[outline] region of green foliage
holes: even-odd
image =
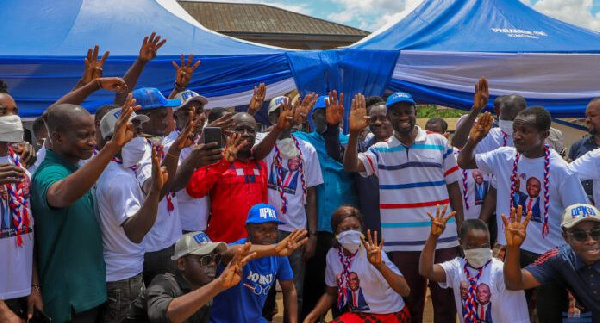
[[[438,108],[437,105],[419,105],[417,108],[417,118],[431,118],[435,117],[444,118],[458,118],[467,112],[465,111],[449,108]]]

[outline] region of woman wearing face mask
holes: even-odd
[[[478,219],[469,219],[464,221],[461,226],[459,239],[464,255],[440,264],[434,264],[434,256],[438,238],[444,231],[447,221],[454,216],[455,211],[446,216],[447,204],[441,211],[438,204],[437,213],[435,217],[428,213],[432,221],[430,235],[421,254],[419,264],[419,273],[429,280],[436,282],[443,288],[453,288],[457,310],[461,322],[467,323],[486,322],[529,322],[529,316],[524,291],[508,291],[505,286],[503,274],[503,262],[492,257],[489,232],[486,224]]]
[[[391,262],[382,250],[383,240],[378,245],[376,230],[373,237],[368,230],[366,241],[362,234],[362,216],[356,208],[349,206],[341,206],[332,214],[331,225],[332,229],[336,236],[337,243],[329,251],[326,257],[327,262],[326,273],[326,291],[312,312],[305,318],[304,322],[315,322],[334,305],[343,313],[332,322],[410,322],[410,315],[402,297],[408,297],[410,289],[397,267]]]

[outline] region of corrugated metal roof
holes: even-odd
[[[177,1],[181,6],[202,25],[209,29],[220,32],[239,32],[285,34],[330,35],[363,36],[369,35],[369,33],[355,28],[294,12],[287,11],[280,8],[261,4],[251,4],[191,1]]]

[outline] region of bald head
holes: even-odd
[[[254,145],[256,137],[256,133],[257,125],[256,120],[249,113],[241,112],[234,115],[232,119],[233,119],[234,126],[233,131],[237,133],[241,136],[242,140],[245,140],[248,144],[238,152],[238,159],[242,159],[247,158],[250,156],[251,149]]]
[[[516,117],[518,113],[526,109],[526,101],[524,97],[520,95],[516,94],[510,94],[512,95],[503,96],[500,103],[500,111],[499,116],[500,120],[504,120],[513,121]]]
[[[256,121],[254,117],[248,113],[244,112],[238,112],[240,113],[236,113],[232,118],[232,119],[235,124],[243,122],[248,122],[254,124],[256,127]]]
[[[72,130],[78,126],[83,121],[93,120],[91,114],[81,106],[69,104],[61,104],[57,105],[53,105],[48,108],[45,113],[45,119],[49,132],[63,132],[66,130]]]

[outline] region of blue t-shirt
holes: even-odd
[[[293,272],[287,257],[271,256],[250,261],[244,266],[242,279],[239,284],[221,293],[214,298],[211,315],[211,322],[246,322],[250,323],[259,322],[268,322],[262,316],[262,310],[266,301],[269,290],[275,285],[275,279],[284,281],[293,279]],[[246,238],[245,238],[230,244],[234,245],[246,243]],[[218,275],[222,272],[224,268],[221,264],[218,269]]]

